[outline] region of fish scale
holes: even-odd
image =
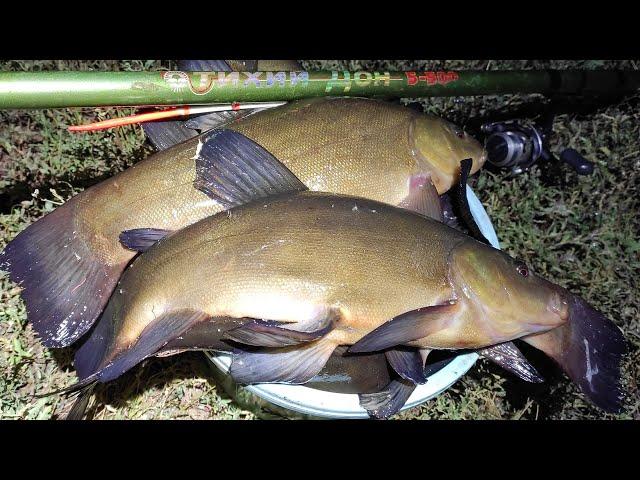
[[[393,204],[399,203],[408,193],[407,175],[417,173],[419,167],[409,147],[408,140],[409,123],[414,118],[414,112],[403,107],[379,102],[370,102],[366,109],[356,108],[357,104],[347,99],[314,100],[299,102],[248,117],[244,121],[229,125],[230,128],[256,140],[281,161],[312,190],[325,191],[362,196]],[[297,129],[282,129],[277,126],[285,118],[297,125]],[[373,161],[385,172],[384,179],[372,174],[371,167]],[[297,162],[297,158],[305,158],[306,162]],[[313,123],[308,121],[310,114],[314,119]]]

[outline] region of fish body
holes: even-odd
[[[351,345],[378,325],[406,311],[449,301],[453,293],[447,282],[448,269],[447,262],[451,249],[450,229],[442,224],[401,209],[365,199],[312,192],[266,199],[207,218],[163,240],[159,248],[152,247],[126,269],[106,311],[119,313],[112,318],[115,332],[113,355],[130,348],[154,319],[173,311],[194,309],[204,313],[207,318],[257,318],[296,324],[303,329],[315,327],[331,308],[339,308],[342,319],[338,327],[328,335],[337,344]],[[416,227],[416,223],[428,222],[429,229]]]
[[[479,349],[521,338],[551,355],[602,408],[614,408],[618,401],[619,363],[624,341],[613,324],[574,295],[534,274],[522,263],[435,220],[411,211],[368,199],[309,191],[278,195],[236,207],[200,221],[157,243],[132,263],[123,276],[95,331],[75,356],[80,379],[109,382],[177,337],[189,337],[189,330],[233,322],[220,339],[271,348],[237,351],[230,373],[241,383],[281,382],[304,383],[316,376],[339,345],[350,345],[352,354],[401,348],[436,349]]]
[[[504,319],[488,320],[473,290],[480,275],[467,264],[477,251],[486,252],[507,269],[511,260],[501,252],[484,245],[439,222],[409,211],[367,199],[308,191],[268,198],[209,217],[161,241],[132,263],[123,276],[105,312],[105,321],[114,326],[111,346],[99,364],[105,366],[133,346],[157,319],[175,312],[195,311],[205,323],[212,319],[267,319],[303,331],[315,330],[331,312],[337,312],[337,325],[323,338],[335,345],[353,345],[379,326],[405,313],[436,305],[446,305],[450,310],[446,324],[440,325],[430,336],[405,343],[411,346],[442,349],[481,348],[553,328],[566,321],[566,310],[552,288],[541,287],[541,300],[530,309],[535,322],[525,315],[519,302],[513,306],[519,312]],[[96,368],[84,370],[83,377],[92,375]]]
[[[87,331],[103,309],[120,275],[136,252],[120,245],[119,236],[124,231],[143,228],[177,230],[223,210],[225,206],[193,186],[198,177],[196,163],[202,144],[202,135],[153,155],[130,168],[84,191],[19,234],[0,255],[0,268],[9,271],[11,279],[22,284],[29,319],[46,347],[61,347],[71,344]],[[417,179],[430,176],[440,192],[446,190],[451,183],[451,165],[463,158],[474,157],[474,170],[480,167],[485,159],[480,143],[467,137],[459,138],[454,128],[444,121],[430,118],[406,108],[373,100],[340,98],[304,100],[249,116],[228,125],[269,150],[311,189],[362,196],[391,204],[402,204],[410,196]]]

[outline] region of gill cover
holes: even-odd
[[[432,179],[439,194],[446,192],[458,180],[461,159],[472,158],[471,174],[475,173],[482,167],[486,158],[483,146],[475,139],[458,127],[451,123],[430,115],[416,115],[411,122],[409,129],[409,141],[410,147],[419,164],[425,167],[433,175]]]

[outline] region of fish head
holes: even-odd
[[[563,324],[568,321],[570,299],[567,291],[537,275],[523,262],[513,258],[501,251],[474,240],[468,240],[457,246],[452,253],[451,270],[451,280],[458,296],[471,310],[490,322],[494,338],[511,339],[527,334],[547,331]]]
[[[461,161],[468,158],[472,159],[471,175],[476,172],[482,167],[486,159],[486,153],[481,143],[459,127],[447,121],[431,115],[420,115],[415,117],[410,127],[409,138],[413,153],[417,157],[419,165],[430,172],[438,193],[442,194],[449,190],[458,177]]]

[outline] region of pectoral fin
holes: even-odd
[[[387,360],[394,370],[403,378],[415,384],[422,384],[426,383],[427,379],[424,374],[424,364],[420,352],[414,348],[395,348],[384,352]]]
[[[431,174],[421,174],[410,177],[410,190],[409,194],[398,206],[413,211],[441,222],[444,220],[442,207],[438,193],[431,179]]]
[[[273,195],[307,190],[306,186],[284,165],[266,150],[251,139],[237,132],[229,130],[212,130],[202,135],[196,151],[195,161],[196,165],[196,178],[193,186],[227,208],[241,205],[257,199]]]
[[[212,317],[204,321],[195,323],[192,327],[182,333],[177,337],[169,341],[155,356],[164,356],[188,350],[210,350],[228,352],[233,350],[231,343],[225,341],[223,337],[226,332],[231,329],[244,324],[248,320],[245,318],[223,317]]]
[[[428,336],[440,330],[446,326],[447,322],[455,312],[457,308],[456,303],[447,303],[445,304],[426,307],[405,313],[385,323],[368,334],[350,347],[349,351],[355,353],[383,350],[408,343]]]
[[[493,362],[527,382],[538,383],[544,382],[544,379],[537,371],[527,360],[513,342],[507,342],[479,350],[476,352],[481,356]]]
[[[381,419],[387,418],[398,412],[404,405],[415,389],[416,385],[410,381],[402,379],[394,379],[380,392],[364,394],[359,395],[360,406],[365,409],[370,416],[374,418]]]
[[[120,242],[125,248],[142,253],[148,249],[158,241],[170,234],[172,230],[167,230],[151,228],[140,228],[138,229],[127,230],[120,233],[119,238]]]
[[[230,373],[236,382],[243,384],[268,383],[302,384],[310,380],[321,371],[336,347],[335,342],[326,338],[321,339],[298,346],[292,346],[281,348],[264,348],[253,352],[241,350],[234,352],[230,369]]]
[[[147,325],[133,345],[113,357],[110,353],[109,342],[111,338],[100,335],[100,330],[94,330],[91,336],[76,353],[75,360],[76,369],[84,379],[95,379],[102,383],[115,379],[145,359],[156,354],[171,340],[179,336],[197,322],[205,320],[210,317],[206,313],[199,311],[186,309],[164,313],[148,325]],[[104,315],[100,322],[112,322],[111,315]],[[106,313],[110,311],[108,306]]]
[[[253,319],[243,325],[230,330],[223,335],[223,338],[248,345],[270,347],[280,347],[310,342],[318,339],[324,336],[333,329],[340,316],[337,311],[331,310],[329,314],[321,320],[321,324],[319,328],[313,331],[298,331],[291,328],[282,327],[282,322],[269,321]]]

